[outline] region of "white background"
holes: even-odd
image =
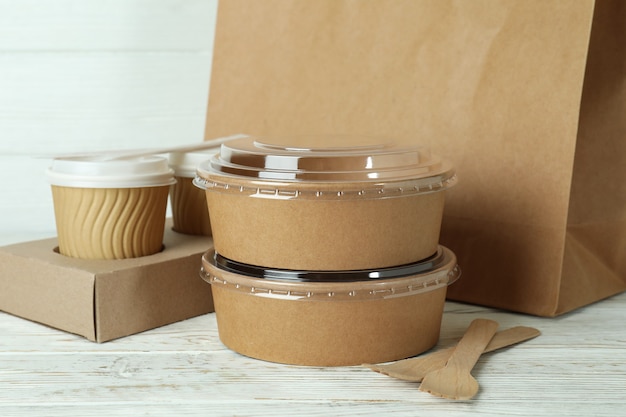
[[[50,160],[39,156],[70,152],[113,149],[159,147],[202,141],[208,97],[217,0],[0,0],[0,221],[0,245],[56,236],[51,194],[45,175]]]

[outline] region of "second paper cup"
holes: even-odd
[[[202,152],[174,152],[169,155],[169,162],[170,166],[174,171],[176,182],[171,188],[170,199],[171,203],[173,226],[174,231],[185,234],[200,235],[211,236],[211,227],[206,198],[204,191],[193,185],[197,165],[209,159],[218,151],[215,149],[210,149]]]

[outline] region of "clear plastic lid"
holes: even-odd
[[[294,197],[340,197],[379,198],[387,196],[438,191],[452,186],[456,181],[455,171],[451,165],[432,153],[426,147],[398,145],[384,138],[374,137],[311,136],[298,138],[293,142],[313,144],[309,146],[290,146],[278,143],[289,143],[289,138],[271,139],[248,137],[223,143],[218,154],[198,166],[195,184],[202,188],[216,188],[220,191],[236,191],[263,196]],[[332,146],[337,143],[349,142],[362,145],[350,147]]]
[[[339,300],[356,301],[407,296],[434,290],[451,284],[460,277],[461,272],[453,252],[440,245],[438,252],[429,259],[412,264],[378,270],[336,271],[323,272],[315,271],[298,271],[271,269],[236,263],[224,259],[212,249],[203,255],[201,274],[203,279],[213,285],[218,285],[229,290],[241,292],[256,296],[294,300],[334,301]]]
[[[97,156],[84,156],[82,157],[68,157],[54,159],[47,173],[48,180],[52,185],[82,188],[127,188],[146,187],[170,185],[174,183],[173,171],[168,165],[167,158],[156,156],[145,156],[128,158],[110,159]]]

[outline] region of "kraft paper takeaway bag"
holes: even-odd
[[[479,0],[475,1],[377,0],[273,0],[269,1],[223,0],[219,5],[206,133],[207,139],[242,131],[251,134],[362,134],[398,136],[426,145],[455,164],[460,182],[448,192],[441,242],[456,252],[464,276],[448,290],[451,299],[544,316],[553,316],[626,290],[626,1]]]

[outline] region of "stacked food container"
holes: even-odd
[[[198,166],[194,184],[206,191],[214,245],[202,258],[202,276],[212,287],[220,339],[229,348],[248,356],[281,363],[327,366],[385,362],[416,355],[434,346],[438,340],[447,286],[461,274],[454,253],[438,244],[446,190],[456,182],[455,169],[425,148],[399,145],[377,138],[350,138],[358,146],[338,147],[346,138],[325,136],[302,138],[242,138],[223,143],[220,152]]]

